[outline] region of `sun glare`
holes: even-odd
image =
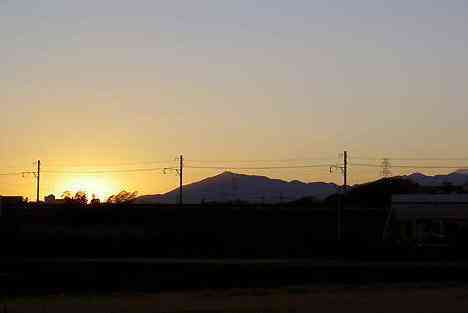
[[[116,190],[113,185],[109,180],[103,178],[89,177],[77,177],[64,182],[61,192],[68,191],[75,193],[78,191],[83,191],[87,193],[90,199],[93,194],[98,198],[102,200],[106,200],[110,196],[116,192]]]

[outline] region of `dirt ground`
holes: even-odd
[[[468,285],[418,285],[342,286],[293,287],[274,289],[246,289],[212,290],[177,292],[165,292],[157,294],[139,294],[117,293],[105,295],[68,295],[60,294],[38,297],[28,297],[3,300],[0,309],[1,313],[83,313],[122,313],[157,312],[176,313],[183,312],[187,313],[218,312],[246,313],[277,312],[358,312],[367,313],[391,312],[403,313],[407,312],[418,313],[445,312],[443,313],[468,312]]]

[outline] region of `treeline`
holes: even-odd
[[[62,203],[66,205],[79,206],[84,206],[89,205],[93,206],[101,204],[101,200],[93,193],[90,200],[88,194],[88,193],[84,191],[77,191],[75,194],[69,191],[65,191],[62,195]],[[130,203],[136,200],[138,193],[138,191],[130,192],[123,190],[116,194],[109,196],[105,202],[105,203],[114,204],[119,204]],[[54,195],[50,195],[46,197],[46,202],[53,203],[57,201]]]

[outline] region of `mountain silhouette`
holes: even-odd
[[[461,169],[446,175],[439,175],[429,176],[421,173],[417,173],[411,174],[407,176],[402,176],[422,186],[426,186],[431,187],[441,186],[445,184],[451,184],[455,186],[463,186],[468,184],[468,170],[464,169]]]
[[[306,183],[296,180],[288,182],[283,180],[269,178],[265,176],[246,175],[229,172],[225,172],[216,176],[207,178],[195,183],[184,186],[183,195],[184,199],[184,203],[195,204],[205,202],[223,202],[242,201],[252,203],[276,203],[292,201],[307,197],[314,197],[318,199],[323,199],[337,192],[338,188],[336,184],[330,183],[318,182]],[[141,196],[135,201],[138,203],[176,203],[178,198],[178,188],[165,194]]]

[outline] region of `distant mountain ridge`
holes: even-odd
[[[275,203],[293,201],[307,197],[315,197],[319,199],[323,199],[337,192],[339,187],[333,183],[315,182],[307,183],[295,180],[289,182],[282,180],[269,178],[265,176],[248,175],[229,172],[224,173],[184,186],[184,203],[188,203],[195,204],[203,202],[219,202],[242,201],[253,203]],[[165,194],[141,196],[135,201],[138,203],[176,203],[178,198],[178,189],[175,189]]]
[[[333,183],[317,182],[306,183],[297,180],[289,181],[274,179],[263,176],[239,174],[230,172],[224,172],[224,173],[184,186],[184,203],[191,204],[198,204],[204,202],[223,202],[242,201],[252,203],[276,203],[294,201],[308,197],[313,197],[322,200],[339,191],[339,186]],[[400,177],[424,187],[438,187],[448,183],[457,186],[463,186],[468,185],[468,170],[461,169],[446,175],[436,175],[432,176],[419,173],[415,173]],[[164,194],[147,195],[137,198],[136,203],[160,203],[165,204],[178,202],[178,188]]]
[[[422,186],[427,186],[432,187],[441,186],[448,183],[457,186],[461,186],[468,185],[468,169],[461,169],[446,175],[437,175],[431,176],[420,173],[416,173],[408,175],[402,177],[417,183]]]

